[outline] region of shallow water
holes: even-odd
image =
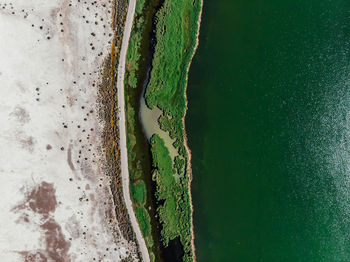
[[[158,134],[164,141],[165,146],[167,147],[169,151],[169,155],[170,155],[173,161],[176,155],[178,155],[178,153],[176,149],[173,145],[175,141],[175,139],[171,139],[168,132],[161,130],[159,125],[158,122],[159,117],[162,115],[162,111],[157,107],[153,109],[148,108],[147,104],[146,106],[145,98],[142,96],[140,99],[140,120],[142,124],[144,132],[149,141],[153,134]]]
[[[198,261],[263,262],[283,261],[288,262],[309,262],[350,261],[350,158],[349,154],[350,100],[349,84],[350,80],[350,23],[349,18],[350,2],[344,0],[322,1],[255,1],[219,0],[215,1],[205,1],[199,48],[190,70],[188,91],[189,107],[186,123],[190,147],[192,151],[195,242]]]

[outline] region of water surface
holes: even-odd
[[[350,1],[342,0],[327,1],[323,0],[294,0],[274,1],[218,0],[205,1],[199,48],[190,70],[188,91],[189,107],[186,123],[189,139],[189,145],[192,151],[195,241],[198,261],[263,262],[314,262],[350,261],[350,143],[349,138],[350,116],[349,68],[350,50]]]

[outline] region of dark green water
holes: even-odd
[[[276,1],[220,0],[214,1],[206,0],[204,6],[199,48],[190,70],[188,91],[189,109],[186,121],[190,147],[192,151],[194,216],[196,253],[199,261],[261,262],[321,262],[350,262],[350,37],[350,0],[282,0]]]

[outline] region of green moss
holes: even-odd
[[[138,204],[143,205],[145,204],[146,198],[146,186],[144,182],[143,181],[139,181],[131,187],[132,196],[133,200],[137,202]]]
[[[139,222],[140,227],[142,232],[144,236],[146,236],[150,235],[151,231],[150,224],[150,219],[148,214],[145,208],[136,208],[136,216]]]

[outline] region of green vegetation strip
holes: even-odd
[[[183,123],[186,107],[185,91],[187,82],[187,69],[192,58],[196,43],[197,27],[201,5],[201,0],[164,0],[163,4],[156,15],[156,27],[155,31],[156,43],[149,83],[146,89],[145,97],[147,105],[152,109],[156,107],[160,108],[163,113],[158,120],[161,129],[168,132],[170,137],[175,140],[174,147],[179,151],[173,162],[169,155],[169,151],[164,142],[158,135],[153,135],[151,139],[151,147],[153,171],[153,178],[156,183],[156,196],[159,205],[157,211],[162,227],[161,235],[163,244],[167,246],[171,240],[179,237],[184,249],[183,262],[193,261],[191,215],[190,199],[188,189],[189,184],[188,161],[188,156],[184,140],[185,136]],[[139,181],[142,170],[138,169],[137,158],[133,152],[136,142],[134,126],[136,113],[128,101],[128,92],[126,92],[129,162],[131,162],[130,168],[132,193],[136,214],[150,251],[153,244],[150,226],[150,218],[144,204],[145,203],[146,189]],[[145,0],[137,1],[136,15],[127,58],[126,90],[138,87],[138,78],[137,74],[140,61],[140,46],[144,21],[142,12]]]
[[[151,140],[151,147],[154,171],[153,175],[157,185],[157,199],[163,204],[158,207],[158,211],[162,225],[162,241],[166,245],[178,235],[185,251],[183,261],[193,261],[191,217],[190,199],[188,190],[189,176],[187,169],[188,157],[184,142],[184,132],[183,119],[186,109],[185,90],[187,82],[187,69],[192,58],[197,38],[198,22],[201,5],[200,0],[182,0],[176,1],[166,0],[157,15],[156,36],[156,43],[150,80],[145,95],[147,105],[151,108],[158,107],[163,111],[163,115],[158,119],[161,129],[168,131],[171,138],[175,139],[174,147],[178,149],[179,155],[175,157],[173,164],[161,138],[155,134]]]

